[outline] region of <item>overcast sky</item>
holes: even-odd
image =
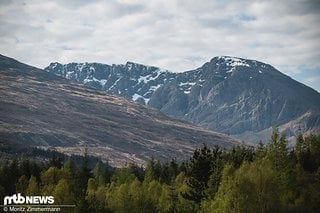
[[[156,66],[173,71],[178,72],[197,68],[215,56],[226,55],[258,60],[271,64],[281,71],[295,79],[308,85],[320,92],[320,0],[271,0],[265,1],[243,0],[109,0],[101,1],[77,0],[57,0],[53,1],[33,0],[0,0],[0,53],[41,68],[45,67],[51,62],[57,61],[62,63],[75,62],[98,62],[112,64],[124,63],[129,61]]]

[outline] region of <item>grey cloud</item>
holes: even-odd
[[[289,2],[291,3],[289,4],[287,4],[287,12],[292,14],[303,15],[312,13],[318,15],[319,15],[320,9],[320,1],[318,0],[293,0]]]
[[[242,21],[254,21],[258,18],[256,16],[244,13],[240,13],[236,15],[237,18]]]
[[[85,0],[49,0],[52,2],[56,3],[62,7],[66,7],[72,10],[87,6],[88,5],[95,3],[93,2],[95,1]]]
[[[223,28],[235,30],[233,29],[237,28],[241,27],[241,24],[233,20],[232,17],[227,17],[209,18],[201,18],[202,17],[198,18],[198,20],[201,25],[205,27],[214,28]]]
[[[108,7],[107,10],[107,11],[115,17],[121,17],[127,15],[135,14],[138,13],[143,12],[145,8],[144,6],[140,4],[136,4],[122,3],[115,0],[111,0],[107,2],[105,6]]]
[[[320,31],[317,27],[319,20],[319,0],[296,0],[288,1],[282,0],[260,1],[248,0],[243,1],[235,0],[228,1],[222,0],[173,0],[169,1],[155,0],[117,0],[99,1],[71,0],[46,1],[40,4],[36,1],[29,0],[25,6],[19,1],[5,2],[1,0],[0,15],[0,38],[1,42],[0,51],[11,56],[42,68],[52,61],[59,61],[65,63],[73,61],[92,61],[114,63],[123,63],[128,60],[158,66],[175,71],[189,70],[198,67],[216,55],[230,55],[261,60],[280,68],[287,66],[286,73],[293,76],[297,75],[295,68],[302,64],[308,64],[320,68],[320,60],[319,46]],[[303,79],[309,76],[307,71]]]
[[[1,0],[0,3],[1,6],[5,6],[9,5],[13,3],[11,0]]]

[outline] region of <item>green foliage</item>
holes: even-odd
[[[74,204],[75,199],[74,196],[73,191],[72,193],[70,185],[67,180],[61,178],[57,184],[54,189],[53,194],[55,201],[56,204]]]
[[[205,212],[273,212],[279,210],[279,197],[277,194],[277,185],[274,180],[275,174],[270,167],[264,161],[257,161],[253,163],[244,162],[237,171],[231,164],[224,167],[223,174],[223,178],[216,197],[212,200],[205,200],[202,204],[202,211]]]
[[[1,170],[1,184],[4,188],[6,193],[7,192],[9,194],[13,194],[15,191],[15,184],[19,178],[18,163],[17,159],[15,159],[9,164],[8,162],[4,164],[4,165]]]
[[[184,193],[182,193],[183,197],[189,200],[191,200],[197,203],[200,203],[205,194],[204,192],[208,185],[208,182],[210,178],[213,159],[213,155],[211,150],[205,145],[202,148],[195,150],[188,166],[187,175],[188,173],[188,178],[186,182],[189,187],[188,191]],[[220,148],[215,147],[218,149]]]
[[[60,174],[62,174],[61,170],[56,167],[49,167],[49,169],[41,173],[41,178],[42,192],[46,195],[50,195],[52,194],[62,175]]]
[[[28,186],[29,181],[27,177],[24,175],[22,175],[18,180],[18,182],[16,184],[16,192],[21,192],[19,193],[25,194]]]
[[[296,209],[301,212],[303,211],[308,212],[317,212],[320,208],[320,167],[317,172],[311,173],[309,171],[305,171],[301,165],[302,164],[297,164],[296,169],[297,179],[296,188],[299,193],[292,208]]]
[[[109,168],[110,167],[106,164],[101,163],[103,162],[98,162],[95,166],[93,170],[93,174],[94,178],[98,180],[98,184],[100,185],[104,185],[106,182],[110,182],[111,174]]]
[[[271,162],[272,165],[275,170],[280,171],[287,170],[290,162],[289,163],[287,144],[286,138],[284,135],[280,136],[279,134],[279,130],[275,129],[272,134],[271,139],[267,145],[267,157]]]
[[[98,175],[98,179],[94,178],[90,178],[88,181],[87,193],[86,194],[86,199],[88,203],[90,211],[93,212],[108,212],[108,210],[106,207],[106,195],[107,189],[105,186],[101,186],[98,181],[97,183],[96,180],[100,181],[99,180],[99,176]]]
[[[293,204],[295,195],[294,185],[295,179],[293,171],[294,167],[294,161],[291,157],[287,147],[287,141],[284,135],[280,136],[278,129],[274,129],[271,139],[267,145],[267,149],[266,160],[268,160],[272,168],[276,173],[276,178],[279,185],[280,197],[282,204],[286,206]]]
[[[31,176],[29,180],[28,186],[26,190],[26,194],[29,195],[39,195],[40,191],[39,185],[35,177],[33,176]]]
[[[228,163],[232,164],[235,168],[239,168],[244,161],[253,161],[255,153],[254,148],[253,146],[246,145],[244,144],[243,144],[232,147],[231,152],[226,153],[226,155]]]
[[[143,192],[143,188],[140,181],[136,178],[135,179],[119,185],[115,185],[111,184],[110,188],[108,189],[107,196],[107,203],[110,209],[114,211],[115,212],[143,212],[143,210],[150,209],[150,212],[153,212],[155,208],[152,204],[150,198],[149,201]]]
[[[130,168],[119,168],[115,170],[114,174],[111,178],[111,182],[112,182],[118,185],[128,182],[129,182],[137,178],[134,171]]]
[[[317,171],[320,165],[320,135],[316,136],[311,134],[311,135],[304,137],[300,134],[297,138],[296,149],[296,154],[298,161],[303,167],[304,169],[308,171],[313,172]]]
[[[52,167],[54,167],[61,168],[62,164],[62,159],[55,150],[53,153],[53,155],[50,160],[49,162],[49,166]]]
[[[76,208],[66,210],[66,212],[182,212],[190,213],[199,212],[317,212],[320,208],[320,136],[313,135],[303,136],[298,136],[294,149],[288,149],[286,138],[276,128],[267,144],[260,144],[254,148],[243,144],[224,151],[217,146],[211,149],[205,146],[195,150],[189,162],[178,163],[174,160],[167,162],[162,162],[155,160],[149,161],[145,169],[132,164],[122,168],[112,168],[99,160],[94,166],[90,166],[86,154],[82,159],[81,165],[76,166],[72,159],[61,161],[54,158],[46,165],[29,159],[13,160],[2,163],[0,167],[0,197],[17,193],[28,195],[53,195],[55,199],[55,204],[75,204]]]
[[[175,160],[173,158],[170,162],[166,162],[162,164],[160,161],[156,161],[152,159],[148,163],[145,170],[144,181],[145,182],[150,182],[154,180],[156,180],[162,183],[170,184],[175,178],[178,172],[178,168],[179,166]]]
[[[159,180],[161,176],[161,166],[159,161],[155,162],[153,159],[149,161],[146,167],[145,172],[144,181],[148,183],[154,180]]]
[[[220,185],[220,183],[222,179],[222,171],[225,163],[224,156],[223,157],[224,153],[219,148],[215,147],[212,151],[212,158],[211,165],[210,176],[208,181],[208,185],[204,192],[205,192],[205,197],[208,198],[213,198],[217,192]]]

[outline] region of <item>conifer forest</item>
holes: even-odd
[[[156,159],[150,160],[145,168],[132,164],[122,168],[113,168],[106,163],[96,160],[95,165],[90,164],[86,154],[81,160],[76,162],[73,158],[63,159],[58,156],[54,156],[47,162],[26,158],[2,161],[0,169],[0,195],[2,200],[5,195],[17,193],[28,195],[54,195],[55,204],[73,204],[75,208],[63,208],[61,212],[205,212],[318,212],[320,208],[320,135],[297,136],[294,147],[289,147],[285,136],[275,129],[269,141],[256,146],[240,145],[227,150],[216,147],[210,148],[204,145],[195,150],[188,162],[178,162],[174,159],[167,162],[161,162]]]

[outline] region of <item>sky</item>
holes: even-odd
[[[57,0],[0,0],[0,54],[12,57],[25,63],[41,68],[48,66],[52,62],[68,63],[73,62],[97,62],[111,64],[122,64],[128,61],[155,66],[175,72],[180,72],[198,68],[214,57],[225,55],[257,60],[270,64],[292,78],[320,91],[320,0],[180,0]]]

